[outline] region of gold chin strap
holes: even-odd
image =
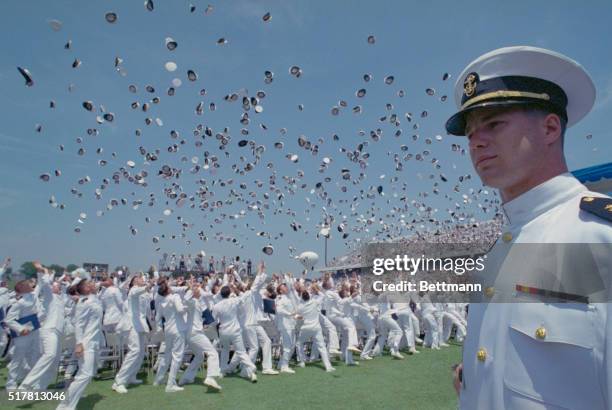
[[[461,110],[465,109],[474,104],[485,100],[499,98],[525,97],[526,98],[539,99],[545,101],[550,101],[550,96],[545,93],[533,93],[529,92],[513,91],[501,90],[498,91],[487,93],[477,96],[468,100],[461,106]]]

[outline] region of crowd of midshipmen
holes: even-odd
[[[3,281],[0,291],[1,352],[8,363],[7,389],[31,391],[45,389],[62,375],[67,383],[66,398],[59,405],[59,409],[74,409],[89,383],[103,364],[99,353],[111,343],[118,343],[124,353],[111,389],[120,394],[127,394],[129,386],[143,383],[138,378],[149,346],[156,345],[159,353],[154,362],[154,385],[164,385],[167,393],[180,392],[185,384],[193,383],[206,358],[204,385],[221,391],[220,378],[235,372],[255,384],[258,372],[264,375],[295,374],[292,365],[303,366],[321,360],[327,373],[335,371],[330,358],[338,357],[349,366],[357,366],[360,360],[370,360],[383,354],[385,347],[394,359],[404,359],[401,348],[411,354],[418,354],[417,343],[434,350],[445,346],[452,333],[461,342],[466,332],[466,305],[458,303],[432,303],[427,295],[414,295],[400,303],[391,303],[389,295],[379,294],[374,302],[363,295],[359,276],[335,278],[328,274],[313,280],[286,274],[267,274],[263,263],[258,264],[256,274],[242,277],[231,265],[225,271],[196,278],[192,276],[172,278],[158,275],[132,274],[121,282],[118,275],[105,275],[95,280],[83,268],[60,276],[36,262],[37,278],[17,282],[11,292]],[[179,376],[187,352],[192,356],[187,367]]]

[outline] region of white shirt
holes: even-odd
[[[123,306],[124,308],[123,298],[120,290],[115,286],[108,286],[100,297],[104,311],[103,325],[113,325],[119,323],[123,317]]]
[[[297,314],[303,317],[303,323],[301,327],[303,329],[315,329],[320,328],[319,316],[320,314],[319,303],[315,300],[311,299],[308,301],[300,304],[297,309]]]
[[[612,405],[612,380],[610,358],[612,354],[612,303],[539,303],[471,303],[469,307],[467,336],[464,342],[463,361],[463,384],[460,394],[461,409],[549,409],[609,409]],[[493,297],[512,295],[518,272],[488,270],[488,266],[503,266],[513,243],[541,244],[612,243],[612,224],[579,208],[582,196],[603,196],[589,191],[570,174],[564,174],[549,180],[503,205],[508,220],[503,231],[510,234],[497,241],[489,253],[489,263],[483,277],[492,274],[495,279]],[[597,261],[612,271],[610,255]],[[540,328],[546,330],[545,337],[537,333]],[[575,272],[582,276],[588,272]]]
[[[54,329],[59,332],[64,332],[65,316],[65,306],[63,297],[60,295],[51,293],[51,300],[46,309],[46,316],[44,321],[41,327],[43,329]]]
[[[244,314],[244,318],[241,323],[248,326],[258,325],[260,320],[265,320],[265,315],[263,311],[263,298],[261,292],[265,284],[266,276],[265,272],[260,274],[256,275],[245,301],[242,305],[242,310]]]
[[[186,320],[187,326],[191,325],[190,331],[193,333],[203,332],[203,320],[202,316],[203,312],[206,308],[206,304],[203,300],[203,295],[198,299],[194,298],[191,291],[187,291],[185,298],[185,305],[187,309],[187,315]]]
[[[239,306],[250,294],[246,292],[237,297],[230,297],[220,300],[213,308],[213,317],[218,321],[220,326],[219,329],[220,333],[231,334],[241,333],[241,328],[237,316]]]
[[[176,294],[172,293],[164,297],[161,297],[156,300],[160,303],[156,303],[156,314],[159,318],[158,322],[160,321],[162,316],[165,320],[164,325],[164,332],[179,333],[186,333],[191,328],[187,324],[187,308],[182,302],[181,297]]]
[[[88,295],[88,296],[81,298],[76,305],[75,314],[75,340],[77,344],[81,343],[85,349],[93,343],[98,343],[98,345],[103,341],[102,324],[102,320],[103,310],[100,302],[96,295]]]
[[[11,305],[9,312],[6,315],[5,324],[12,330],[19,334],[24,329],[28,328],[28,324],[23,325],[17,322],[17,320],[34,314],[38,314],[39,311],[38,306],[38,301],[32,292],[22,295],[15,303]]]
[[[278,295],[275,302],[276,310],[275,319],[277,326],[283,327],[285,329],[295,329],[295,321],[294,317],[296,308],[291,298],[286,295]]]
[[[145,286],[133,286],[128,294],[128,314],[131,326],[133,327],[136,332],[149,332],[150,330],[146,318],[147,311],[149,308],[149,296],[147,295]]]
[[[343,305],[342,300],[336,291],[331,289],[323,291],[325,296],[324,306],[328,317],[332,317],[336,316],[340,317],[344,316],[342,305]]]

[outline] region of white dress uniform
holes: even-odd
[[[150,326],[147,321],[147,311],[149,308],[150,298],[146,291],[146,286],[133,286],[130,290],[128,294],[127,326],[129,327],[128,344],[128,352],[125,357],[121,367],[115,378],[115,385],[125,386],[136,379],[136,376],[143,362],[145,355],[145,341],[146,335],[150,330]]]
[[[326,314],[330,321],[338,328],[342,331],[341,348],[342,354],[347,364],[352,364],[353,361],[351,349],[356,348],[358,344],[358,339],[355,325],[351,318],[345,316],[344,309],[344,305],[352,303],[350,298],[342,299],[336,291],[330,289],[324,291],[327,302]]]
[[[17,333],[19,336],[13,338],[11,360],[8,366],[8,375],[6,385],[6,389],[16,389],[19,383],[34,365],[40,356],[39,339],[39,329],[33,330],[31,324],[20,324],[19,320],[39,313],[38,300],[32,292],[21,295],[16,302],[9,307],[5,322],[9,329]],[[31,329],[30,333],[24,336],[19,335],[24,329]]]
[[[76,307],[75,335],[77,344],[82,344],[83,348],[83,355],[79,360],[79,369],[73,381],[66,392],[66,396],[56,409],[60,410],[72,410],[76,409],[79,399],[83,394],[87,386],[96,373],[100,346],[103,340],[102,325],[103,308],[99,300],[96,295],[89,295],[80,299]]]
[[[263,298],[261,293],[265,285],[266,275],[264,271],[256,276],[251,286],[250,295],[242,305],[243,319],[243,332],[244,342],[251,360],[254,364],[260,347],[262,351],[262,370],[267,371],[272,370],[272,358],[271,341],[264,328],[259,322],[265,319],[263,308]]]
[[[230,345],[234,347],[234,354],[227,367],[223,366],[226,373],[232,372],[240,365],[248,377],[253,378],[255,375],[256,367],[251,360],[246,351],[242,336],[242,331],[237,316],[238,308],[250,295],[248,291],[239,296],[222,299],[213,307],[213,315],[219,323],[219,339],[224,350],[229,350]]]
[[[467,336],[464,343],[463,368],[463,383],[460,395],[461,409],[612,409],[612,358],[612,303],[472,303],[469,307]],[[602,195],[590,192],[570,174],[564,174],[547,181],[503,205],[508,220],[502,236],[489,253],[492,266],[503,262],[513,243],[588,243],[612,243],[612,223],[579,209],[581,198],[597,197]],[[516,279],[502,271],[487,293],[493,298],[499,293],[511,291]],[[612,260],[609,253],[604,260],[599,261],[608,272],[612,272]]]
[[[180,385],[188,384],[193,382],[197,372],[204,360],[204,354],[207,358],[207,377],[215,377],[220,376],[219,356],[217,351],[204,332],[202,314],[205,309],[205,305],[201,299],[195,299],[190,291],[187,291],[185,299],[185,303],[187,307],[187,325],[192,324],[186,338],[186,343],[192,352],[194,356],[188,367],[183,374],[179,382]]]
[[[39,278],[38,284],[41,288],[40,292],[42,311],[42,324],[39,332],[41,348],[41,356],[21,384],[21,388],[27,390],[33,390],[46,389],[56,375],[57,369],[61,354],[61,343],[63,336],[65,307],[62,295],[54,294],[51,289],[53,278],[51,274],[46,274]]]
[[[436,317],[436,312],[437,310],[434,304],[429,299],[428,295],[424,295],[420,303],[420,309],[425,333],[424,346],[434,349],[440,349],[440,331]]]
[[[524,409],[531,410],[554,409],[612,409],[612,305],[610,299],[612,268],[612,200],[589,191],[570,174],[566,173],[552,177],[503,204],[506,221],[502,235],[489,252],[481,278],[485,287],[480,303],[470,303],[468,317],[468,332],[464,344],[460,405],[462,409]],[[580,121],[593,107],[596,91],[590,76],[580,64],[556,52],[532,47],[520,46],[503,48],[486,53],[470,63],[458,77],[455,89],[455,100],[459,110],[446,123],[447,132],[465,136],[466,113],[483,107],[536,106],[567,120],[568,128]]]
[[[410,292],[410,302],[414,303],[415,307],[414,311],[410,310],[411,316],[411,321],[416,342],[422,343],[422,340],[420,340],[421,330],[419,315],[420,313],[419,300],[418,294],[414,292]]]
[[[388,344],[391,355],[399,355],[399,345],[402,338],[402,331],[397,322],[393,319],[393,315],[397,312],[392,307],[391,303],[387,299],[385,295],[381,295],[380,302],[378,303],[380,314],[379,312],[378,323],[380,334],[376,346],[374,350],[375,354],[381,354],[385,344]]]
[[[64,336],[62,344],[62,349],[65,351],[72,352],[70,358],[71,362],[65,369],[64,373],[65,379],[71,379],[76,371],[76,366],[72,362],[76,360],[76,357],[74,353],[75,343],[75,333],[76,311],[76,301],[71,296],[66,293],[62,293],[65,308],[64,309]]]
[[[327,338],[327,346],[329,354],[337,354],[340,348],[340,344],[338,335],[337,330],[335,326],[329,319],[326,315],[327,299],[321,291],[317,294],[312,294],[310,298],[317,301],[319,305],[321,311],[321,315],[319,317],[320,321],[324,334]]]
[[[101,303],[102,301],[104,311],[103,324],[105,330],[114,332],[122,319],[124,314],[123,310],[124,302],[122,294],[120,289],[114,285],[106,288],[100,297]]]
[[[278,368],[281,370],[285,369],[289,367],[289,363],[295,347],[295,333],[296,323],[294,316],[296,312],[296,308],[291,298],[287,295],[279,295],[276,299],[276,310],[275,319],[276,325],[281,337],[282,352],[281,357],[278,363]]]
[[[355,314],[356,322],[359,323],[366,333],[366,341],[362,350],[361,357],[367,356],[368,357],[373,353],[373,349],[375,344],[377,335],[375,319],[371,311],[373,310],[371,306],[361,300],[361,294],[353,299],[352,307]]]
[[[395,309],[396,309],[398,320],[397,320],[402,332],[402,340],[400,344],[401,347],[404,340],[405,339],[407,345],[411,350],[415,348],[415,337],[414,330],[412,322],[412,317],[413,315],[409,303],[403,302],[398,302],[393,304]]]
[[[444,303],[442,311],[442,330],[441,341],[446,342],[448,341],[452,332],[453,327],[457,328],[456,329],[456,339],[458,342],[462,342],[465,336],[466,332],[466,322],[460,315],[457,311],[454,303]]]
[[[187,309],[178,294],[172,293],[164,297],[160,297],[156,305],[157,323],[161,322],[161,318],[164,317],[164,340],[165,344],[164,359],[160,361],[155,381],[156,384],[161,384],[168,368],[170,362],[170,368],[166,385],[167,390],[177,386],[176,378],[183,358],[185,346],[185,335],[191,326],[187,324]]]
[[[313,349],[316,347],[320,355],[326,370],[331,371],[332,367],[323,336],[323,334],[319,319],[320,311],[318,302],[312,299],[300,304],[297,309],[297,314],[303,317],[303,322],[300,328],[297,343],[297,349],[298,359],[301,363],[305,362],[305,357],[303,347],[305,342],[312,339]]]

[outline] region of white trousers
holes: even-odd
[[[263,327],[260,325],[249,325],[244,327],[243,336],[249,357],[254,364],[260,347],[262,351],[262,370],[268,370],[272,369],[272,362],[271,341]]]
[[[145,342],[146,334],[142,332],[136,332],[133,328],[129,331],[128,340],[128,352],[125,357],[121,367],[115,378],[115,383],[118,385],[123,385],[125,386],[135,379],[139,370],[142,365],[145,355]]]
[[[9,341],[7,331],[6,333],[4,330],[0,331],[0,359],[6,357],[8,357],[8,353],[7,349]],[[6,356],[1,356],[5,354],[6,352]]]
[[[77,368],[72,362],[77,360],[76,356],[74,352],[76,344],[74,329],[72,325],[68,324],[64,329],[65,330],[63,339],[62,340],[62,353],[70,352],[70,363],[64,370],[64,375],[65,379],[72,379],[73,374],[76,372]],[[70,333],[66,332],[67,328]]]
[[[376,350],[376,351],[381,353],[386,343],[388,345],[391,353],[395,353],[399,352],[399,346],[402,336],[402,332],[400,327],[396,321],[389,315],[384,315],[379,317],[378,321],[381,334],[378,340]]]
[[[415,338],[420,336],[421,332],[419,319],[415,313],[410,310],[408,311],[411,316],[413,331]]]
[[[345,317],[337,316],[330,316],[329,318],[332,323],[337,327],[341,329],[343,333],[343,337],[348,337],[348,346],[358,346],[358,339],[356,329],[354,322],[350,319]]]
[[[61,402],[57,408],[57,410],[75,410],[79,401],[91,379],[95,376],[97,369],[97,365],[99,354],[99,344],[95,341],[84,346],[83,356],[79,360],[79,369],[74,379],[67,390],[65,399]]]
[[[305,356],[303,348],[305,342],[312,339],[312,350],[317,349],[321,357],[326,370],[332,368],[327,349],[324,340],[322,330],[320,327],[310,328],[301,327],[297,342],[297,350],[298,360],[301,362],[305,362]]]
[[[466,328],[461,321],[457,316],[449,312],[443,312],[443,324],[442,341],[446,342],[449,340],[453,326],[453,325],[457,327],[457,331],[456,336],[458,341],[462,341],[465,337],[466,333]]]
[[[356,328],[354,323],[351,319],[344,317],[332,315],[329,318],[332,323],[342,332],[341,346],[341,350],[345,360],[345,363],[349,364],[353,363],[353,359],[352,354],[347,348],[359,345],[358,344],[358,338]]]
[[[408,347],[413,348],[415,347],[415,338],[414,331],[412,323],[412,314],[407,310],[402,310],[397,313],[398,319],[398,323],[402,332],[402,341],[405,339]]]
[[[36,330],[25,336],[19,336],[12,339],[12,345],[10,349],[11,360],[8,365],[8,375],[5,389],[16,389],[28,372],[36,363],[40,355],[40,349],[39,330]]]
[[[235,371],[238,366],[241,365],[244,372],[249,376],[256,370],[256,366],[254,365],[246,351],[241,333],[239,332],[235,332],[226,333],[222,331],[219,334],[219,339],[224,351],[229,351],[231,345],[234,349],[234,353],[231,360],[227,366],[223,362],[224,372],[229,373]]]
[[[439,331],[438,322],[436,318],[433,313],[423,314],[423,319],[425,330],[425,336],[424,345],[428,347],[435,348],[439,348]]]
[[[155,380],[156,384],[161,384],[166,374],[169,365],[170,368],[167,381],[167,387],[177,386],[176,378],[183,358],[185,346],[185,338],[181,333],[165,332],[165,348],[163,356],[160,360]]]
[[[193,359],[186,370],[181,377],[180,384],[192,383],[204,359],[205,354],[207,358],[207,377],[215,377],[220,376],[219,357],[218,353],[210,341],[203,332],[192,332],[186,341],[187,345],[194,355]]]
[[[61,347],[60,340],[62,336],[60,331],[53,329],[39,329],[40,349],[41,356],[22,382],[21,387],[27,390],[37,390],[46,389],[55,376],[57,371],[61,353]]]
[[[358,315],[358,321],[366,332],[366,341],[362,350],[361,356],[369,355],[372,353],[376,340],[377,335],[376,332],[376,327],[374,322],[371,317],[363,314]]]
[[[331,322],[327,316],[320,314],[319,317],[321,326],[327,336],[328,344],[328,350],[339,350],[340,347],[338,334],[335,325]]]
[[[289,367],[289,362],[293,354],[295,347],[295,334],[293,328],[288,328],[284,326],[280,325],[278,329],[281,339],[282,353],[280,359],[278,363],[278,368],[281,369]]]

